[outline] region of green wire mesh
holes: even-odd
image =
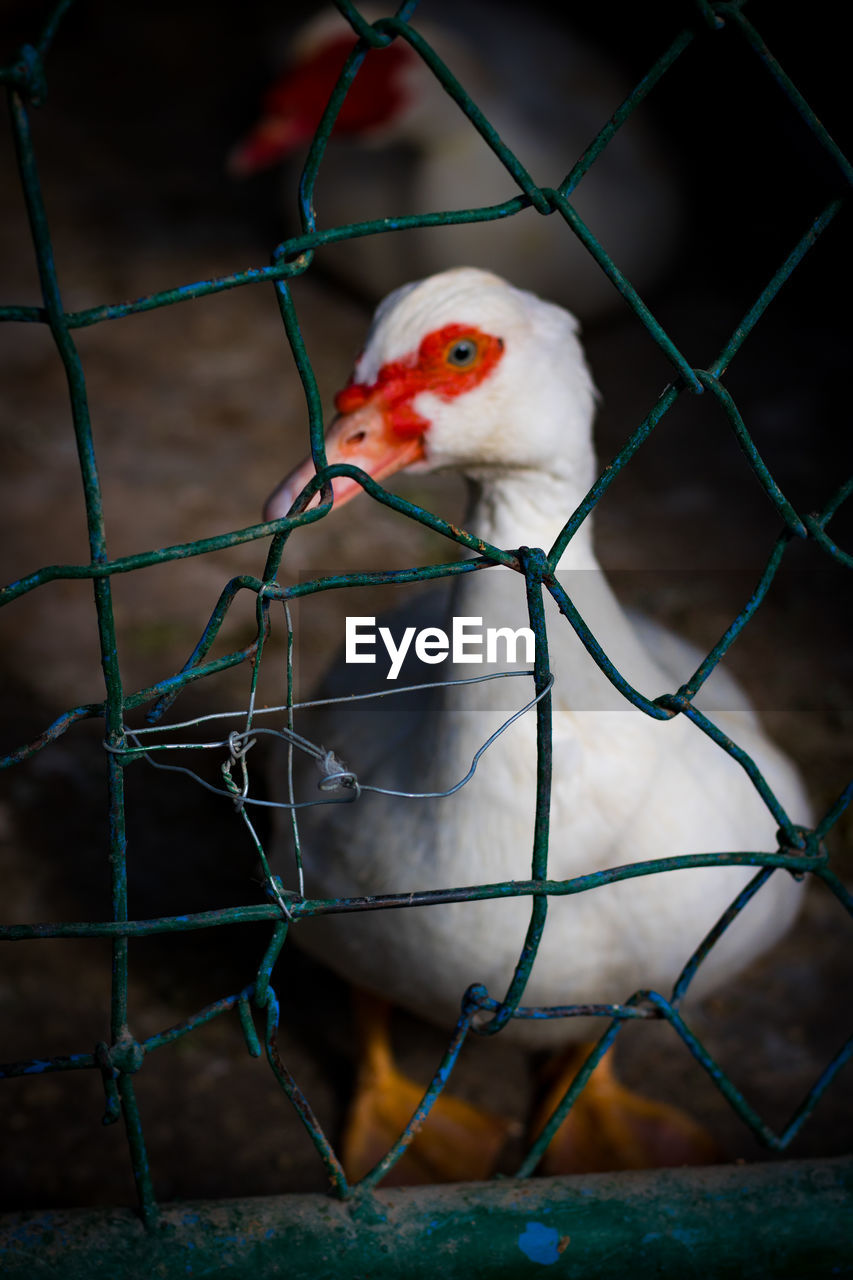
[[[124,770],[152,753],[151,740],[126,729],[127,712],[146,706],[153,726],[188,684],[250,661],[253,698],[274,605],[284,604],[288,633],[287,716],[292,728],[293,678],[289,602],[303,595],[349,586],[380,585],[447,577],[500,563],[524,574],[537,657],[534,679],[538,747],[537,814],[530,879],[468,888],[441,887],[404,897],[406,907],[514,895],[532,899],[529,933],[511,985],[502,1000],[475,986],[466,994],[457,1026],[415,1117],[384,1158],[357,1186],[366,1192],[394,1165],[447,1082],[477,1011],[491,1011],[490,1034],[514,1017],[532,1013],[520,1004],[542,931],[549,896],[579,893],[618,880],[680,868],[746,863],[756,874],[708,936],[700,940],[669,997],[640,991],[622,1005],[583,1007],[607,1021],[606,1029],[551,1120],[526,1155],[517,1173],[527,1177],[599,1060],[629,1019],[665,1018],[746,1124],[772,1149],[786,1148],[853,1049],[853,1037],[839,1050],[780,1133],[770,1128],[686,1025],[679,1005],[697,969],[723,932],[775,871],[818,877],[852,915],[853,899],[828,864],[824,842],[853,796],[851,782],[810,831],[794,826],[755,763],[693,704],[694,697],[766,597],[792,542],[808,538],[841,568],[853,562],[828,531],[833,517],[853,491],[853,478],[828,490],[821,510],[802,514],[791,505],[763,460],[722,378],[767,309],[841,208],[853,172],[848,161],[744,14],[745,1],[682,4],[684,27],[556,187],[539,187],[428,43],[409,23],[417,5],[411,0],[371,26],[348,0],[336,0],[358,38],[324,113],[304,166],[299,193],[301,232],[276,247],[270,265],[169,289],[128,302],[69,312],[63,308],[30,128],[30,111],[46,98],[45,60],[72,0],[61,0],[38,39],[0,72],[8,91],[17,157],[41,283],[42,307],[0,307],[0,321],[48,325],[66,373],[87,515],[90,562],[45,566],[3,589],[3,605],[55,580],[92,579],[105,685],[105,700],[72,708],[2,762],[4,767],[24,762],[83,719],[103,718],[109,781],[112,918],[108,921],[4,926],[1,939],[101,937],[113,940],[111,1043],[63,1057],[4,1064],[0,1073],[7,1077],[81,1069],[100,1072],[106,1096],[105,1122],[124,1119],[143,1218],[151,1226],[159,1219],[133,1077],[152,1053],[224,1013],[237,1013],[250,1055],[266,1055],[271,1070],[301,1117],[339,1197],[353,1194],[335,1151],[278,1050],[279,1004],[271,977],[291,924],[318,913],[399,908],[402,896],[386,895],[354,900],[312,900],[287,890],[271,871],[246,809],[246,745],[257,726],[252,699],[242,732],[231,736],[221,785],[237,804],[266,872],[267,901],[180,917],[130,920],[127,889]],[[288,282],[309,271],[316,247],[416,227],[508,218],[528,208],[562,219],[588,250],[672,366],[672,381],[569,519],[553,548],[528,550],[493,547],[382,487],[352,466],[326,467],[320,397]],[[835,173],[836,194],[810,221],[708,369],[694,368],[574,210],[571,199],[576,186],[645,97],[697,42],[712,42],[722,27],[734,32],[755,58],[756,74],[770,76],[804,121]],[[75,329],[260,282],[272,285],[303,386],[316,474],[289,518],[111,560],[108,553],[83,366],[72,336]],[[558,562],[574,533],[677,400],[692,395],[710,396],[724,413],[747,462],[779,516],[781,531],[751,596],[688,681],[671,694],[651,699],[625,682],[555,576]],[[642,862],[566,881],[547,879],[547,821],[550,781],[550,701],[543,591],[549,592],[604,674],[634,706],[657,720],[683,714],[741,764],[779,824],[779,849],[772,853],[689,855]],[[378,220],[317,230],[312,196],[335,118],[368,50],[402,39],[414,49],[505,167],[512,198],[493,206]],[[185,668],[149,687],[128,692],[117,660],[111,577],[255,540],[270,540],[262,576],[243,575],[228,582]],[[198,929],[224,929],[238,922],[256,922],[270,932],[256,971],[245,985],[161,1034],[138,1041],[129,1027],[128,939]],[[318,577],[286,588],[275,581],[292,530],[322,520],[330,511],[330,478],[353,475],[372,498],[473,554],[473,559],[393,571]],[[243,592],[256,597],[256,631],[250,643],[215,660],[207,657],[230,610]],[[577,1006],[536,1011],[545,1017],[571,1016]],[[315,491],[322,490],[319,508],[304,510]]]

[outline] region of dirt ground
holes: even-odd
[[[72,311],[263,264],[282,233],[279,181],[273,174],[239,185],[225,177],[223,157],[250,117],[282,37],[279,5],[263,0],[202,11],[193,4],[92,1],[67,16],[48,62],[49,101],[32,120],[65,307]],[[78,331],[104,493],[108,546],[113,557],[252,525],[272,485],[307,449],[305,400],[270,286],[253,286]],[[708,365],[784,256],[835,191],[835,174],[770,81],[738,60],[723,93],[712,57],[699,54],[649,102],[650,121],[669,150],[685,198],[684,240],[648,302],[694,366]],[[662,424],[609,492],[596,517],[600,558],[622,596],[708,649],[749,596],[780,525],[719,412],[706,400],[687,399]],[[299,1121],[265,1064],[248,1057],[235,1016],[224,1017],[154,1053],[135,1079],[157,1193],[164,1199],[323,1189],[324,1172]],[[820,507],[849,473],[849,229],[841,216],[783,291],[733,364],[726,382],[779,484],[800,512]],[[766,1119],[780,1128],[848,1034],[851,920],[829,893],[816,885],[792,934],[733,984],[697,1009],[690,1024]],[[802,772],[820,814],[853,776],[849,590],[845,574],[813,546],[793,548],[790,563],[727,661]],[[105,768],[101,725],[88,720],[3,777],[0,807],[3,922],[109,918]],[[1,329],[3,484],[0,568],[5,582],[46,564],[87,560],[84,512],[63,374],[46,328],[8,323]],[[133,1202],[133,1191],[122,1126],[102,1127],[103,1093],[96,1072],[72,1071],[6,1081],[0,1089],[0,1204],[8,1208]],[[186,780],[136,764],[127,771],[131,917],[145,918],[259,901],[252,849],[234,811]],[[2,749],[28,741],[67,708],[104,697],[90,583],[46,585],[9,606],[0,617]],[[102,940],[7,942],[0,967],[0,1060],[85,1052],[109,1033],[110,954]],[[174,672],[188,656],[228,578],[262,572],[267,544],[251,543],[114,579],[119,652],[126,689],[141,688]],[[248,926],[133,941],[130,950],[130,1026],[141,1040],[249,982],[268,939],[266,928]],[[278,968],[283,1056],[329,1132],[337,1136],[355,1062],[346,987],[290,947]],[[584,335],[602,401],[596,435],[601,459],[609,460],[670,380],[667,361],[620,302]],[[731,1159],[770,1158],[665,1025],[628,1026],[616,1046],[623,1079],[683,1105],[713,1128]],[[449,544],[366,501],[351,523],[342,515],[295,536],[285,576],[446,560]],[[372,306],[314,270],[293,286],[306,343],[327,406],[358,351]],[[848,127],[839,41],[824,39],[832,8],[815,5],[814,27],[792,29],[758,2],[753,18],[833,132]],[[0,135],[0,303],[39,304],[37,282],[8,130]],[[476,1041],[461,1061],[454,1089],[523,1119],[533,1070],[524,1056],[494,1041]],[[643,15],[584,17],[588,32],[637,76],[666,45],[683,5]],[[844,1068],[788,1152],[795,1157],[849,1152],[853,1133],[850,1067]],[[331,592],[299,610],[298,680],[307,690],[338,647],[346,600]],[[246,664],[188,689],[176,708],[183,717],[245,706],[250,673]],[[431,1075],[447,1037],[401,1013],[396,1029],[403,1064],[421,1079]],[[465,494],[455,479],[401,480],[398,491],[453,519],[462,515]],[[0,59],[34,35],[37,5],[7,3],[0,18]],[[851,881],[850,822],[840,822],[830,842],[838,872]],[[225,628],[218,653],[249,639],[253,613],[246,605]],[[281,697],[282,653],[279,633],[261,697]],[[851,512],[842,510],[831,528],[840,545],[850,547]]]

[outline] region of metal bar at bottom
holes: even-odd
[[[567,1177],[383,1191],[345,1202],[317,1194],[176,1204],[164,1208],[160,1229],[149,1234],[130,1209],[23,1212],[0,1217],[0,1271],[5,1279],[55,1277],[118,1280],[128,1277],[240,1277],[390,1280],[462,1280],[538,1276],[607,1277],[736,1277],[740,1280],[853,1275],[853,1156],[835,1159]]]

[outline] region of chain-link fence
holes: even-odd
[[[338,4],[358,36],[312,143],[299,189],[301,232],[276,247],[270,265],[166,290],[128,302],[67,311],[63,305],[29,117],[46,97],[45,64],[72,0],[58,4],[37,40],[0,72],[8,89],[18,163],[41,283],[42,306],[3,306],[0,320],[48,326],[66,375],[85,501],[90,557],[86,564],[49,564],[3,589],[5,606],[53,582],[82,578],[92,581],[106,694],[103,701],[73,707],[2,762],[19,767],[85,719],[103,718],[109,777],[112,918],[106,921],[6,926],[2,939],[110,938],[113,952],[110,1042],[61,1057],[4,1064],[3,1076],[85,1070],[99,1072],[106,1095],[105,1122],[124,1121],[144,1221],[153,1228],[160,1217],[133,1080],[139,1069],[156,1070],[157,1051],[220,1016],[238,1016],[250,1055],[263,1057],[305,1125],[338,1197],[370,1192],[396,1163],[444,1089],[478,1013],[491,1012],[494,1029],[515,1017],[597,1015],[607,1026],[581,1072],[516,1172],[528,1176],[591,1073],[627,1021],[666,1020],[743,1120],[770,1149],[783,1150],[798,1131],[853,1050],[853,1038],[836,1053],[782,1130],[773,1130],[700,1041],[680,1011],[683,997],[710,950],[772,875],[818,876],[849,913],[853,899],[828,862],[826,841],[853,794],[851,783],[808,831],[794,824],[756,763],[693,700],[764,601],[793,543],[811,539],[841,571],[853,560],[832,538],[830,523],[853,489],[853,481],[827,476],[823,505],[814,513],[795,510],[764,461],[723,379],[760,320],[840,211],[851,175],[850,164],[744,12],[745,2],[683,5],[683,27],[564,177],[554,187],[540,187],[416,27],[413,3],[371,25],[345,0]],[[290,284],[311,270],[315,248],[413,228],[510,218],[530,208],[565,223],[564,233],[581,241],[671,366],[671,382],[577,507],[551,549],[529,552],[491,545],[343,465],[326,470],[321,399]],[[464,888],[437,885],[414,895],[380,894],[352,900],[319,900],[303,897],[298,838],[295,874],[268,865],[265,843],[252,822],[251,749],[264,725],[255,695],[273,619],[283,603],[288,641],[284,697],[276,720],[278,734],[293,743],[295,699],[289,602],[330,589],[452,578],[481,566],[503,565],[525,577],[538,658],[527,713],[537,717],[537,810],[530,879]],[[82,362],[73,336],[76,330],[244,286],[272,285],[305,394],[311,451],[319,474],[290,517],[196,541],[110,558]],[[711,363],[699,369],[672,338],[574,209],[572,194],[626,121],[669,72],[723,30],[754,58],[755,77],[770,77],[778,87],[780,120],[794,107],[811,132],[815,153],[829,158],[837,194],[791,234],[791,248]],[[304,918],[331,913],[390,910],[511,896],[531,899],[528,937],[506,993],[471,988],[445,1054],[413,1120],[384,1158],[358,1185],[349,1184],[333,1144],[278,1049],[279,1006],[273,973],[289,932]],[[698,395],[714,400],[779,518],[781,530],[748,599],[688,681],[657,698],[632,687],[608,656],[555,572],[573,536],[647,439],[677,403]],[[550,594],[602,672],[631,705],[655,720],[684,716],[742,766],[779,828],[776,851],[697,853],[634,863],[566,881],[548,879],[547,814],[551,784],[550,689],[543,593]],[[313,193],[335,120],[368,50],[385,46],[403,40],[417,53],[505,168],[512,197],[498,205],[317,229]],[[690,957],[671,993],[639,992],[621,1004],[533,1010],[523,1007],[523,993],[536,958],[549,897],[597,891],[612,882],[670,870],[741,864],[756,867],[756,875]],[[127,896],[124,771],[202,747],[217,749],[223,768],[215,804],[236,805],[265,873],[258,903],[191,915],[135,920]],[[114,577],[258,540],[270,541],[263,572],[229,581],[184,669],[145,688],[128,691],[118,662],[112,587]],[[257,966],[244,985],[160,1034],[137,1040],[128,999],[128,942],[138,937],[200,929],[222,929],[247,921],[268,932]],[[470,559],[400,570],[318,576],[284,588],[276,583],[292,531],[322,521],[329,513],[327,480],[352,474],[371,499],[430,530]],[[163,716],[186,687],[240,664],[251,664],[251,698],[238,723],[202,742],[182,743],[182,733],[199,719],[163,725]],[[255,600],[256,628],[251,641],[215,659],[209,656],[234,603],[246,594]],[[129,728],[132,712],[147,709],[147,728]],[[312,494],[322,489],[322,506],[305,509]]]

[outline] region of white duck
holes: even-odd
[[[401,37],[386,49],[370,51],[344,103],[316,186],[320,229],[377,218],[499,204],[521,194],[517,185],[416,52]],[[537,183],[557,186],[631,88],[608,61],[559,23],[509,4],[476,5],[467,0],[465,5],[429,4],[412,24],[430,42]],[[514,282],[567,303],[585,320],[623,305],[615,289],[558,214],[545,217],[530,209],[504,220],[375,235],[318,250],[318,261],[374,302],[405,279],[463,264],[487,267],[499,262]],[[681,219],[680,200],[674,178],[641,113],[622,128],[570,198],[583,219],[636,288],[643,292],[673,259]],[[267,91],[261,120],[231,153],[229,168],[234,176],[246,176],[306,150],[346,57],[356,42],[352,29],[339,12],[324,10],[294,36],[286,69]],[[371,22],[383,11],[361,7]],[[288,182],[288,200],[297,186]]]
[[[380,307],[326,439],[328,462],[351,462],[379,479],[403,467],[416,472],[456,466],[471,479],[474,499],[465,527],[500,549],[551,545],[595,477],[591,429],[595,394],[571,314],[480,270],[461,268],[398,289]],[[656,721],[627,704],[601,673],[566,620],[548,607],[554,750],[548,877],[559,880],[639,860],[689,853],[776,848],[776,823],[741,768],[684,717]],[[397,799],[366,793],[354,804],[308,810],[304,828],[308,893],[347,896],[477,884],[530,877],[536,758],[534,715],[529,713],[493,743],[472,780],[449,799]],[[522,1003],[529,1005],[623,1001],[639,988],[667,992],[693,950],[754,872],[750,867],[720,867],[653,875],[550,901],[544,934]],[[299,924],[296,939],[356,986],[450,1028],[468,984],[481,980],[495,998],[503,997],[522,947],[531,909],[530,899],[519,898],[319,918]],[[476,750],[531,686],[516,679],[420,693],[416,710],[406,698],[334,706],[322,728],[308,731],[342,757],[364,783],[418,793],[446,790],[466,774]],[[685,1116],[629,1094],[608,1073],[605,1059],[580,1099],[600,1108],[591,1121],[578,1104],[551,1168],[680,1162],[702,1155],[702,1140]],[[588,518],[564,551],[560,576],[606,652],[637,689],[654,698],[692,675],[698,656],[677,637],[628,616],[618,603],[595,559]],[[375,1017],[347,1152],[352,1169],[362,1173],[408,1119],[421,1092],[394,1074],[379,1017]],[[701,966],[693,990],[704,993],[733,976],[788,929],[798,907],[801,886],[781,870],[773,875]],[[711,715],[756,760],[793,822],[808,821],[808,803],[796,770],[767,739],[741,691],[724,677]],[[527,625],[524,580],[510,569],[494,568],[456,578],[449,610],[495,627]],[[603,1025],[567,1018],[554,1022],[511,1021],[500,1034],[532,1048],[590,1039]],[[310,459],[284,480],[266,504],[266,519],[282,518],[314,472]],[[603,1155],[590,1153],[582,1136],[600,1125],[603,1105],[613,1141]],[[333,482],[336,508],[360,492],[356,481],[340,477]],[[467,677],[487,668],[428,668],[420,679]],[[429,1164],[430,1176],[463,1176],[469,1166]],[[668,1134],[636,1148],[650,1121]],[[290,849],[289,819],[277,832],[278,855]],[[379,1111],[391,1115],[381,1140],[371,1133]]]

